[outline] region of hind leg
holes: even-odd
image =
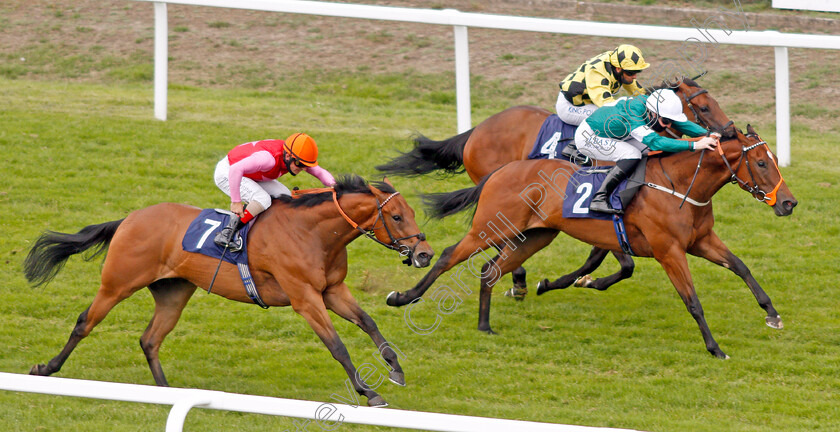
[[[516,301],[523,301],[527,294],[526,271],[521,265],[511,273],[512,277],[513,287],[503,293],[507,297],[513,297]]]
[[[604,249],[593,247],[589,257],[585,263],[579,269],[560,278],[552,282],[546,279],[538,283],[537,295],[541,295],[546,292],[558,289],[564,289],[572,285],[604,291],[612,285],[622,280],[632,276],[634,269],[634,263],[631,256],[621,253],[613,252],[621,267],[619,271],[611,275],[593,280],[589,276],[590,273],[599,267],[609,251]]]
[[[534,229],[525,232],[526,239],[513,250],[509,244],[504,247],[499,255],[487,262],[482,269],[481,283],[479,301],[479,314],[478,329],[490,334],[495,334],[489,323],[490,304],[493,285],[498,281],[500,277],[520,267],[529,257],[549,244],[558,234],[558,230],[544,229]]]
[[[92,303],[85,311],[81,313],[67,343],[59,354],[52,359],[46,364],[38,364],[33,366],[29,373],[32,375],[48,376],[59,371],[69,356],[81,340],[90,334],[93,328],[100,323],[114,306],[132,294],[135,290],[131,291],[127,290],[111,290],[102,285]]]
[[[158,386],[168,386],[158,355],[159,349],[164,339],[177,323],[184,308],[196,289],[195,285],[183,279],[164,279],[151,284],[149,288],[155,300],[155,310],[152,319],[140,339],[140,345],[145,355],[155,381]]]
[[[324,300],[326,307],[342,317],[360,327],[365,333],[369,335],[377,347],[381,357],[376,360],[380,362],[384,361],[383,365],[389,368],[389,379],[398,385],[405,386],[405,380],[404,373],[398,361],[398,351],[393,348],[380,332],[375,322],[358,304],[351,294],[347,286],[343,283],[328,287],[324,294]]]

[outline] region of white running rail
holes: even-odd
[[[469,60],[467,28],[472,27],[568,34],[689,42],[712,43],[775,47],[776,141],[777,154],[781,167],[790,165],[790,125],[788,48],[840,49],[840,36],[830,35],[794,34],[766,31],[731,30],[715,16],[707,17],[706,21],[724,28],[700,28],[699,22],[692,21],[697,27],[671,27],[511,16],[461,12],[453,9],[439,10],[294,0],[135,0],[154,2],[155,18],[155,93],[154,116],[165,121],[167,114],[167,76],[168,48],[166,3],[175,4],[218,7],[339,17],[449,25],[454,26],[456,83],[457,128],[459,133],[471,128]]]
[[[0,390],[80,397],[151,404],[172,405],[166,424],[166,432],[177,432],[182,431],[186,416],[192,407],[308,419],[305,423],[313,422],[323,430],[339,430],[343,423],[362,424],[434,431],[471,432],[518,431],[541,432],[634,432],[626,429],[602,428],[523,421],[368,407],[299,400],[248,395],[206,390],[165,387],[16,374],[0,372]],[[313,426],[309,430],[318,430]]]

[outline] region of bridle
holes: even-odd
[[[695,98],[703,94],[708,93],[708,90],[701,88],[699,90],[689,95],[687,95],[681,92],[682,97],[686,104],[693,114],[695,118],[700,122],[703,127],[709,130],[714,131],[710,124],[704,118],[700,116],[694,105],[690,102]],[[720,130],[721,136],[725,130],[734,125],[734,121],[730,120],[730,121],[721,127]]]
[[[722,158],[731,175],[730,180],[731,183],[738,183],[758,201],[763,202],[771,206],[775,205],[777,199],[776,195],[781,185],[784,180],[774,158],[771,158],[779,173],[780,179],[771,192],[766,192],[759,187],[752,172],[749,159],[749,152],[758,147],[764,145],[768,153],[772,154],[767,143],[756,134],[751,133],[744,136],[758,140],[758,142],[750,146],[742,146],[742,150],[738,160],[738,164],[734,170],[723,152],[721,146],[716,147],[718,152]],[[746,165],[749,176],[753,186],[739,177],[737,172],[746,160]]]
[[[382,211],[383,207],[393,198],[399,194],[399,192],[395,192],[388,196],[385,200],[380,203],[377,197],[377,210],[378,214],[371,227],[367,229],[361,227],[348,216],[343,210],[338,201],[337,194],[334,188],[329,188],[332,193],[333,200],[341,216],[355,229],[359,231],[368,238],[385,247],[399,252],[400,256],[407,257],[404,261],[407,265],[411,265],[411,259],[414,251],[421,241],[425,241],[426,237],[424,233],[420,232],[416,234],[398,238],[393,235],[385,222],[385,218]],[[375,232],[377,223],[381,219],[382,225],[389,237],[391,243],[386,243],[381,241],[375,236]],[[418,241],[411,247],[399,242],[416,237]]]

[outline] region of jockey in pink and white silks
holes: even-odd
[[[303,170],[319,179],[325,186],[331,186],[335,184],[334,176],[317,164],[318,150],[315,141],[307,134],[297,133],[284,140],[262,140],[242,144],[234,148],[217,163],[214,176],[216,185],[226,194],[231,197],[231,211],[237,216],[231,218],[229,225],[222,229],[214,240],[216,244],[236,250],[240,249],[242,244],[232,244],[235,233],[251,220],[270,206],[272,199],[285,195],[291,196],[290,190],[276,179],[287,173],[296,175]]]

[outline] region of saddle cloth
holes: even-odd
[[[607,220],[612,219],[612,215],[596,212],[590,213],[588,208],[594,194],[599,189],[611,166],[595,168],[584,168],[576,171],[568,182],[566,188],[566,197],[563,204],[563,217],[570,218],[591,218]],[[610,205],[616,209],[625,209],[630,203],[638,190],[644,183],[646,168],[648,157],[643,155],[634,172],[615,189],[610,198]]]
[[[262,300],[257,290],[250,273],[248,265],[247,242],[248,233],[256,220],[250,221],[235,235],[241,237],[242,250],[234,252],[229,249],[225,252],[224,248],[216,244],[213,240],[217,232],[228,225],[232,213],[223,210],[215,209],[203,209],[189,226],[182,241],[182,249],[188,252],[200,253],[214,258],[221,259],[236,265],[247,294],[254,303],[265,309],[269,308]]]
[[[182,241],[182,249],[188,252],[200,253],[217,259],[221,258],[224,248],[216,244],[213,240],[216,234],[227,225],[230,219],[229,213],[215,209],[203,209],[198,216],[190,224]],[[246,239],[252,223],[247,223],[236,236],[241,236],[243,248],[237,252],[232,252],[229,248],[225,255],[223,260],[235,264],[248,264]]]
[[[569,158],[561,153],[566,146],[574,141],[574,137],[577,126],[566,124],[555,113],[546,118],[542,124],[533,148],[529,154],[527,159],[556,159],[569,160]]]

